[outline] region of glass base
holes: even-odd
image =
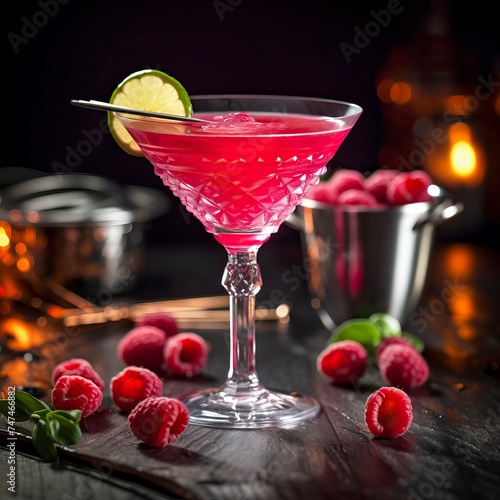
[[[190,424],[223,428],[246,429],[269,427],[284,427],[293,425],[310,419],[319,413],[320,405],[314,398],[294,393],[283,393],[264,389],[236,395],[226,391],[222,389],[208,389],[187,394],[179,397],[188,408],[190,415]]]

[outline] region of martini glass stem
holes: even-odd
[[[263,389],[259,382],[255,367],[255,297],[262,285],[261,272],[256,260],[257,251],[228,253],[228,260],[223,277],[222,283],[230,295],[230,363],[227,381],[224,385],[224,392],[243,398]]]

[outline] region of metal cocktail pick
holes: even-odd
[[[93,100],[88,101],[82,100],[71,100],[70,103],[76,106],[93,109],[111,111],[157,118],[186,122],[209,123],[208,121],[196,118],[150,111],[140,110],[123,106],[119,106],[104,102]]]

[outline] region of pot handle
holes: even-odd
[[[289,226],[294,229],[299,230],[299,231],[304,229],[304,225],[302,219],[293,212],[286,218],[284,222]]]
[[[464,209],[463,203],[459,202],[455,203],[449,197],[437,205],[427,214],[422,218],[417,221],[413,227],[413,231],[421,227],[426,224],[438,225],[455,216],[462,212]]]

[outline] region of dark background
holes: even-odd
[[[356,27],[362,29],[373,18],[371,11],[385,10],[396,1],[354,2],[270,0],[146,0],[140,1],[52,0],[10,2],[9,11],[2,14],[4,63],[1,81],[3,100],[2,167],[23,167],[59,174],[61,165],[67,167],[65,172],[98,174],[129,184],[163,188],[146,159],[127,156],[108,134],[84,157],[70,165],[67,161],[68,148],[76,148],[87,132],[98,129],[105,117],[104,113],[70,106],[70,99],[108,100],[116,85],[132,72],[149,67],[165,71],[180,80],[190,94],[209,93],[262,93],[313,96],[351,101],[365,108],[362,116],[334,159],[335,166],[369,171],[378,167],[378,155],[385,132],[375,83],[392,49],[409,40],[431,7],[427,1],[400,1],[399,13],[348,62],[340,47],[341,42],[353,44]],[[449,17],[455,42],[473,53],[484,75],[490,74],[500,53],[498,22],[485,0],[473,2],[449,2]],[[155,222],[150,238],[154,242],[212,242],[198,222],[187,221],[177,201],[165,190],[172,206],[167,214]],[[269,244],[278,245],[299,236],[285,225]],[[480,235],[463,233],[452,237],[485,241]],[[481,230],[491,235],[491,227],[480,224]]]

